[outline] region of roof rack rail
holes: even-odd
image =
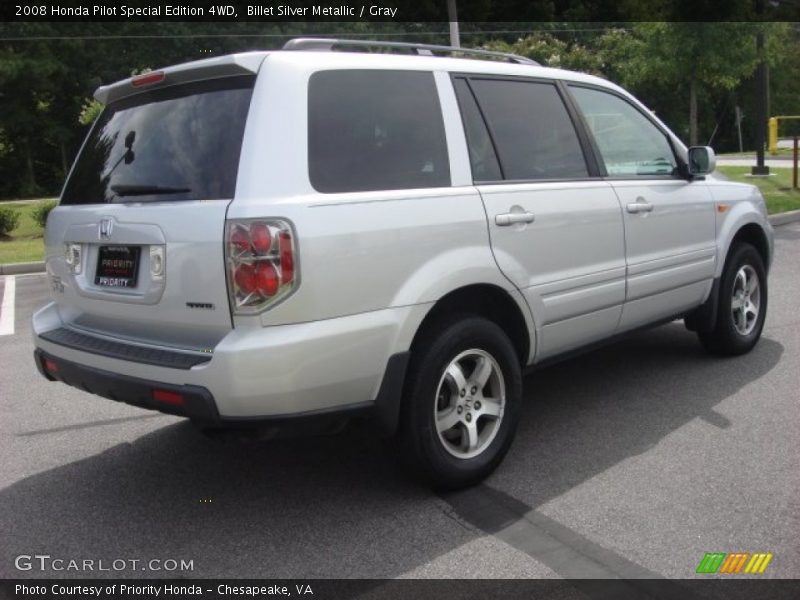
[[[478,57],[497,58],[513,63],[540,66],[538,62],[525,57],[513,54],[486,50],[437,45],[399,42],[388,42],[369,40],[358,40],[327,38],[295,38],[285,43],[282,50],[329,51],[333,51],[340,46],[355,47],[401,49],[415,51],[418,55],[437,56],[433,53],[461,54]]]

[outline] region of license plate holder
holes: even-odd
[[[108,245],[99,247],[97,265],[95,277],[95,285],[111,288],[132,288],[136,286],[141,246]]]

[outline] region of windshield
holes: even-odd
[[[255,77],[248,76],[209,80],[197,83],[178,85],[132,96],[111,104],[105,109],[92,129],[63,192],[61,204],[84,204],[178,200],[231,199],[234,194],[243,134]]]

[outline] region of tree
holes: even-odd
[[[590,48],[573,39],[564,40],[548,32],[537,32],[521,38],[512,43],[497,41],[490,42],[485,45],[487,49],[512,53],[531,58],[545,66],[559,68],[563,68],[602,75],[603,71],[603,60],[601,56]]]
[[[771,87],[770,108],[772,115],[800,114],[800,28],[787,26],[787,34],[783,36],[771,36],[767,41],[768,52],[771,58],[770,83]],[[794,130],[800,130],[796,124]]]
[[[35,194],[39,189],[35,166],[36,144],[47,125],[51,125],[52,106],[51,99],[58,90],[57,82],[63,66],[47,45],[41,42],[33,43],[34,52],[22,52],[19,48],[8,45],[0,50],[0,89],[4,90],[0,98],[0,126],[11,141],[24,176],[22,187],[25,194]],[[42,29],[29,25],[30,28],[38,33]]]
[[[698,143],[698,96],[702,90],[732,90],[755,70],[758,58],[754,39],[759,27],[770,29],[769,33],[777,35],[782,32],[776,25],[750,22],[644,22],[634,24],[625,35],[608,37],[602,43],[606,62],[613,63],[624,85],[634,88],[649,81],[657,81],[672,89],[682,90],[688,111],[690,146]]]

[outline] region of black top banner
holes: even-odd
[[[800,21],[800,0],[653,0],[646,2],[639,0],[455,0],[452,4],[446,0],[174,0],[167,1],[149,0],[4,0],[0,5],[0,18],[6,22],[80,22],[90,21],[123,22],[171,21],[260,22],[350,21],[377,22],[446,22],[450,20],[465,22],[573,21],[578,22],[667,21]],[[457,19],[451,19],[453,5],[456,10]]]

